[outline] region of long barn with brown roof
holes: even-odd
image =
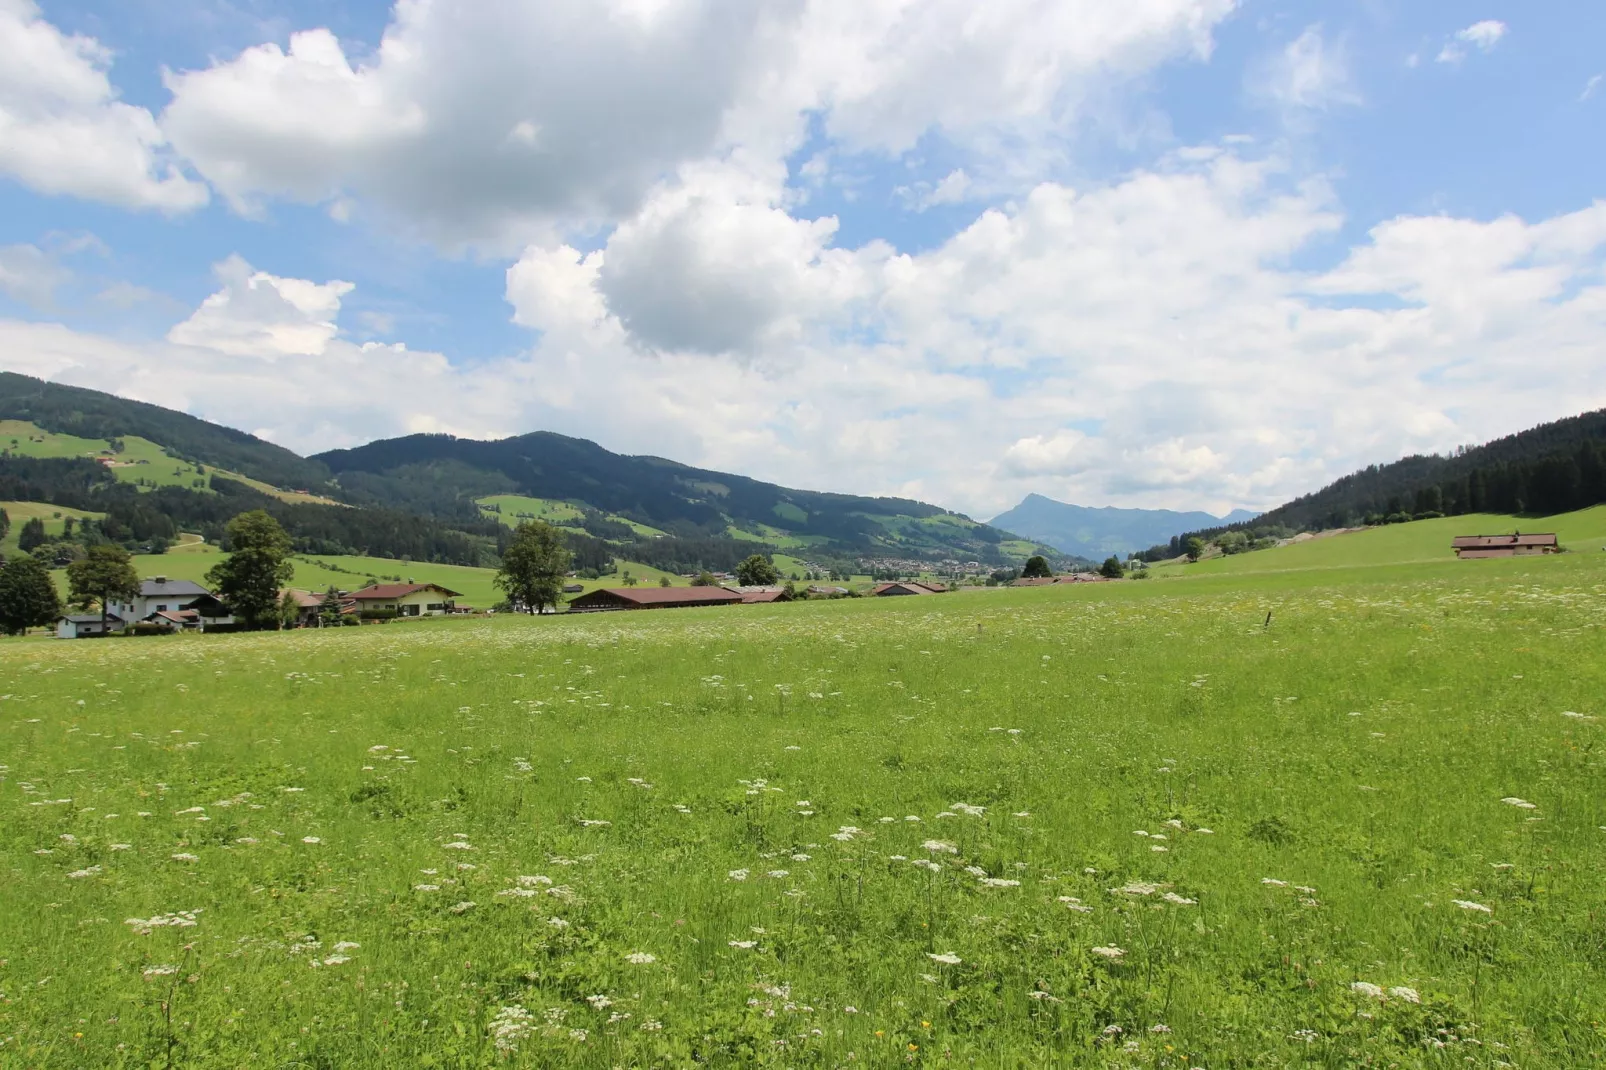
[[[588,612],[689,607],[694,606],[742,604],[744,595],[719,587],[642,587],[638,588],[609,588],[596,590],[570,600],[569,605],[570,612]]]
[[[1451,545],[1459,559],[1474,559],[1535,555],[1556,553],[1560,551],[1557,535],[1553,533],[1522,534],[1515,533],[1508,535],[1455,537]]]

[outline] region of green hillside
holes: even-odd
[[[1266,550],[1207,558],[1196,563],[1172,561],[1150,567],[1156,578],[1217,576],[1446,563],[1470,570],[1488,567],[1493,561],[1458,561],[1451,548],[1451,539],[1460,535],[1508,533],[1514,531],[1555,532],[1569,553],[1600,553],[1606,543],[1606,504],[1555,516],[1541,518],[1478,514],[1387,525],[1336,535],[1316,537]]]
[[[18,538],[23,524],[32,519],[42,519],[47,537],[55,537],[63,534],[66,518],[71,517],[76,521],[101,519],[104,514],[35,502],[17,501],[0,501],[0,508],[6,512],[10,521],[10,528],[4,538],[0,540],[0,555],[10,555],[18,552]]]
[[[116,438],[138,437],[163,446],[179,458],[225,469],[277,488],[293,490],[318,490],[328,479],[327,469],[286,449],[240,431],[214,424],[178,411],[101,392],[49,382],[10,372],[0,372],[0,419],[29,422],[52,433],[100,442]]]

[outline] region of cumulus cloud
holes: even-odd
[[[364,204],[442,241],[503,247],[533,239],[559,240],[586,223],[630,217],[654,190],[689,166],[743,154],[776,165],[803,141],[812,115],[850,152],[900,153],[930,130],[964,144],[1019,131],[1053,129],[1073,120],[1088,86],[1141,75],[1169,58],[1209,54],[1212,28],[1233,10],[1233,0],[1150,0],[1113,7],[1102,0],[1000,0],[980,8],[963,0],[614,0],[606,2],[497,0],[468,4],[413,0],[399,4],[374,55],[354,60],[329,30],[310,29],[196,70],[167,76],[173,99],[161,118],[163,129],[189,160],[241,210],[254,211],[273,196],[329,205],[343,219]]]
[[[0,0],[0,172],[41,193],[82,197],[128,207],[180,212],[204,204],[208,198],[206,186],[185,176],[166,150],[166,139],[149,111],[119,101],[107,75],[112,53],[91,37],[65,35],[43,18],[34,0]]]
[[[210,350],[236,357],[254,357],[270,361],[286,356],[321,356],[339,331],[334,323],[343,296],[354,288],[352,283],[337,281],[321,284],[275,276],[255,270],[239,256],[233,256],[216,266],[215,273],[222,288],[206,299],[190,318],[174,326],[167,334],[168,342]]]
[[[1437,57],[1437,62],[1453,64],[1463,61],[1467,56],[1469,48],[1486,53],[1492,50],[1507,33],[1507,24],[1497,20],[1483,20],[1469,26],[1453,35],[1444,45]]]
[[[778,269],[750,250],[736,252],[783,281],[764,291],[765,328],[746,335],[750,359],[735,361],[701,337],[670,347],[652,333],[696,332],[695,326],[644,318],[639,293],[609,284],[615,260],[660,249],[655,213],[681,212],[690,202],[677,186],[643,209],[641,237],[586,253],[569,246],[532,247],[507,274],[507,298],[533,338],[526,353],[466,366],[395,344],[353,344],[338,327],[344,284],[274,278],[231,260],[219,270],[219,290],[166,341],[137,346],[53,327],[0,322],[8,366],[186,408],[307,450],[436,427],[481,435],[543,429],[582,435],[624,452],[649,453],[811,488],[912,495],[989,516],[1033,490],[1071,501],[1190,507],[1270,506],[1366,463],[1499,435],[1572,411],[1606,404],[1606,372],[1597,350],[1606,326],[1606,202],[1547,220],[1402,217],[1375,227],[1328,271],[1290,267],[1305,249],[1334,237],[1341,221],[1331,190],[1268,161],[1214,149],[1181,154],[1161,167],[1081,190],[1046,182],[1013,206],[986,211],[947,242],[915,256],[877,245],[845,250],[802,240]],[[695,301],[729,300],[730,280],[689,271],[683,283]],[[821,251],[851,258],[851,269],[835,273]],[[737,228],[764,251],[776,236]],[[1534,354],[1544,353],[1546,375],[1532,375]]]

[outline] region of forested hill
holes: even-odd
[[[657,457],[617,455],[590,441],[544,432],[495,441],[468,440],[445,435],[415,435],[317,455],[312,459],[330,468],[345,500],[357,503],[405,507],[447,517],[474,508],[474,499],[503,493],[582,503],[593,509],[685,538],[724,537],[731,528],[761,538],[783,533],[789,538],[885,553],[906,551],[912,557],[936,552],[986,561],[998,558],[998,545],[1013,536],[932,505],[906,499],[858,496],[791,489],[741,476],[699,469]]]
[[[153,404],[126,399],[98,391],[54,383],[11,372],[0,372],[0,420],[24,420],[50,432],[103,441],[136,435],[166,447],[175,456],[236,472],[286,490],[315,488],[328,481],[329,473],[322,465],[252,435]]]
[[[1181,534],[1149,553],[1154,557],[1179,554],[1191,535],[1208,539],[1226,530],[1310,531],[1432,516],[1477,513],[1552,515],[1606,502],[1606,410],[1599,410],[1545,424],[1449,455],[1411,456],[1387,465],[1373,465],[1268,512],[1252,522]]]

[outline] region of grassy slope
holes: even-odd
[[[0,795],[0,857],[9,870],[3,1031],[19,1065],[175,1061],[182,1065],[487,1063],[486,1022],[504,1006],[528,1007],[538,1025],[520,1040],[514,1065],[754,1065],[780,1051],[785,1065],[897,1065],[947,1051],[955,1065],[1330,1066],[1593,1066],[1606,1056],[1599,935],[1605,850],[1606,554],[1580,553],[1543,560],[1336,565],[1147,582],[793,606],[460,622],[280,635],[78,644],[0,644],[9,697],[0,733],[13,790]],[[121,920],[200,908],[195,928],[139,931]],[[520,874],[542,874],[573,894],[508,897]],[[152,1000],[171,993],[188,1028],[168,1034]],[[1420,1002],[1355,992],[1353,983],[1411,987]],[[987,888],[965,865],[1020,884]],[[348,961],[311,968],[346,940]],[[984,817],[952,816],[959,801],[987,807]]]
[[[538,519],[551,523],[567,520],[579,520],[583,515],[582,510],[567,502],[519,495],[503,494],[476,499],[476,503],[482,507],[482,514],[488,518],[497,519],[507,527],[517,527],[522,520]],[[638,535],[646,537],[658,537],[667,534],[660,529],[618,516],[609,514],[608,518],[627,525]],[[485,507],[499,505],[499,512]]]
[[[23,523],[34,518],[43,518],[46,535],[60,536],[64,529],[64,519],[69,516],[78,519],[99,519],[105,514],[34,502],[0,502],[0,509],[4,509],[10,518],[10,528],[4,539],[0,541],[0,553],[10,555],[18,552],[18,540]]]
[[[168,456],[159,444],[137,436],[125,436],[123,453],[110,454],[108,441],[87,439],[44,431],[31,423],[13,420],[0,421],[0,448],[21,456],[48,458],[114,457],[112,472],[119,481],[143,486],[178,486],[207,491],[209,476],[214,474],[248,485],[265,494],[293,503],[339,504],[323,497],[281,490],[261,481],[221,469],[193,465]]]
[[[1563,545],[1573,552],[1598,552],[1606,538],[1606,505],[1585,510],[1548,518],[1479,515],[1453,517],[1391,525],[1244,554],[1213,558],[1193,564],[1169,562],[1156,567],[1156,577],[1225,575],[1451,562],[1475,567],[1488,562],[1456,562],[1450,543],[1456,535],[1501,533],[1516,530],[1557,533]]]

